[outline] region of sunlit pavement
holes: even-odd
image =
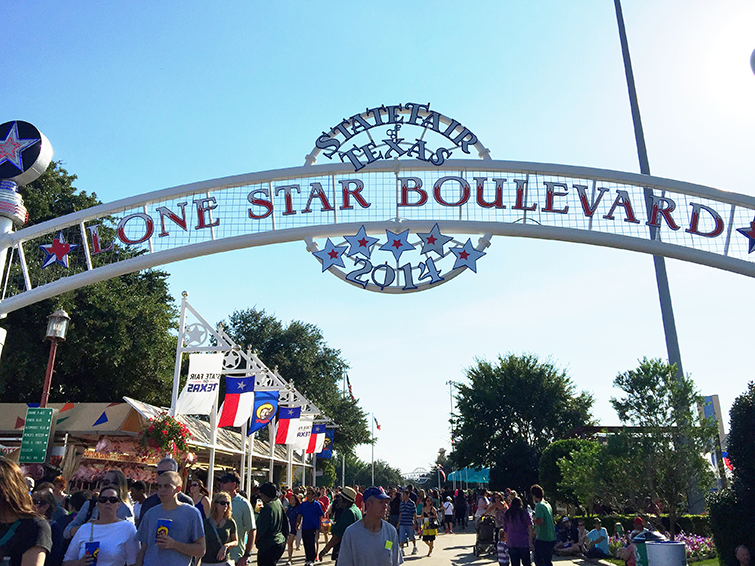
[[[497,565],[497,558],[495,553],[478,557],[474,555],[473,551],[476,539],[473,522],[464,531],[455,530],[454,534],[444,534],[440,531],[435,542],[434,549],[431,556],[427,557],[428,545],[420,540],[417,541],[418,554],[411,556],[412,543],[405,549],[406,554],[404,558],[405,563],[414,566],[466,565],[466,564]],[[608,562],[593,560],[588,561],[580,558],[562,558],[553,556],[554,565],[563,566],[584,566],[593,565],[614,566]],[[299,551],[295,551],[292,563],[296,566],[305,564],[303,546]],[[325,566],[335,564],[328,556],[321,564]],[[281,566],[286,564],[287,553],[277,564]],[[320,535],[320,548],[324,547],[324,539]]]

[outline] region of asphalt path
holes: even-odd
[[[476,540],[472,521],[465,531],[448,534],[439,533],[436,539],[432,556],[427,556],[428,545],[420,540],[417,541],[418,555],[410,555],[411,543],[408,547],[404,558],[405,564],[412,566],[450,566],[477,565],[482,566],[499,564],[495,553],[476,557],[473,551]],[[597,564],[604,566],[614,566],[608,562],[575,558],[568,559],[554,556],[553,563],[557,566],[593,566]],[[292,565],[297,566],[305,565],[303,545],[298,551],[294,551]],[[328,555],[322,563],[315,563],[326,566],[335,564]],[[285,551],[283,558],[278,562],[278,566],[285,566],[288,555]],[[324,536],[320,535],[319,541],[321,549],[324,545]]]

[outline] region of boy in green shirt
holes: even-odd
[[[535,503],[535,513],[533,522],[534,526],[533,534],[534,540],[531,545],[534,550],[534,558],[536,566],[552,566],[552,557],[553,551],[556,541],[556,534],[552,511],[550,504],[544,498],[544,491],[542,487],[536,484],[531,487],[530,492]]]

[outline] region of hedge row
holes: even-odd
[[[633,522],[637,515],[627,515],[577,516],[569,517],[573,521],[584,520],[587,530],[591,530],[593,525],[593,521],[596,517],[600,519],[603,527],[605,527],[610,535],[615,534],[615,523],[621,523],[624,528],[625,532],[630,532],[634,529]],[[677,517],[677,534],[680,530],[687,534],[693,534],[707,537],[711,536],[711,531],[708,515],[682,515]],[[661,515],[660,518],[652,518],[651,520],[656,527],[660,528],[662,523],[664,530],[668,530],[668,515]],[[558,517],[559,522],[562,517]],[[647,518],[643,517],[647,523]]]

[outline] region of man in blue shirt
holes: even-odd
[[[416,504],[410,500],[410,491],[404,490],[401,495],[401,503],[399,509],[399,541],[402,548],[408,545],[409,540],[413,543],[412,555],[417,555],[417,550],[414,525],[416,514]]]
[[[587,538],[585,556],[589,558],[606,558],[609,554],[608,534],[606,529],[602,527],[601,520],[597,518],[594,521],[594,529],[587,533]]]
[[[297,507],[299,518],[297,522],[297,530],[301,527],[302,539],[305,549],[305,566],[312,566],[317,556],[316,544],[320,526],[320,519],[324,514],[321,504],[316,499],[317,494],[312,487],[308,487],[306,493],[306,500]]]

